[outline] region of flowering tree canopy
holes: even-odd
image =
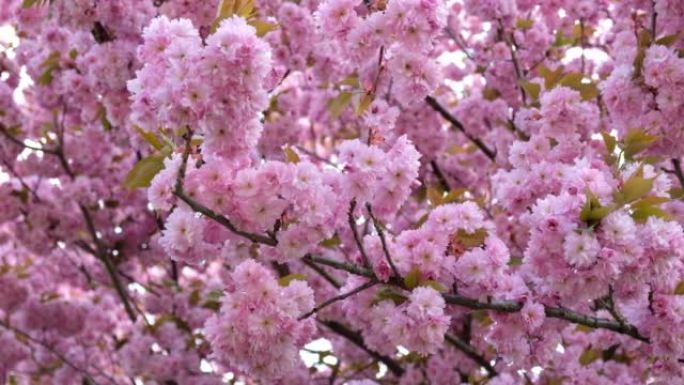
[[[163,385],[263,384],[438,385],[684,384],[684,1],[675,0],[0,0],[0,384]]]

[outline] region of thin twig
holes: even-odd
[[[459,350],[463,352],[464,354],[486,370],[488,373],[488,377],[495,377],[497,373],[490,363],[470,345],[453,334],[447,333],[444,338],[451,344]]]
[[[86,370],[79,367],[68,359],[61,353],[47,344],[24,331],[10,325],[7,322],[0,320],[0,325],[7,330],[16,334],[27,340],[39,345],[46,349],[53,354],[63,362],[70,367],[78,372],[82,373],[88,381],[95,385],[100,385]]]
[[[377,233],[381,241],[382,246],[385,257],[393,272],[396,277],[400,277],[400,274],[390,255],[385,236],[382,227],[377,219],[373,213],[371,204],[367,203],[366,205],[369,215],[372,220]]]
[[[331,298],[316,306],[310,311],[300,316],[297,320],[302,320],[307,318],[320,311],[326,307],[334,303],[345,299],[367,289],[372,287],[378,283],[378,281],[372,280],[362,285],[355,288],[350,291]]]
[[[358,333],[348,328],[344,325],[335,321],[324,321],[318,320],[318,322],[325,326],[333,332],[343,337],[366,352],[374,358],[386,365],[387,367],[395,376],[400,377],[403,375],[404,371],[400,364],[391,358],[374,351],[366,346],[362,336]]]
[[[433,171],[444,191],[449,192],[451,189],[451,187],[442,171],[437,162],[435,158],[429,162]]]
[[[649,339],[640,334],[637,328],[630,324],[620,324],[619,321],[582,314],[559,306],[557,307],[544,305],[545,315],[550,318],[562,319],[574,323],[594,328],[610,330],[620,334],[624,334],[646,343],[650,343]],[[484,302],[454,293],[444,293],[442,295],[446,303],[453,304],[476,310],[490,310],[502,312],[513,313],[520,311],[523,307],[523,303],[512,301],[495,301],[489,300]],[[373,274],[369,270],[347,263],[335,261],[320,257],[308,255],[304,258],[310,258],[313,262],[349,272],[349,273],[370,278],[373,278]],[[405,285],[401,279],[389,279],[388,284],[405,289]]]
[[[348,223],[353,234],[354,239],[360,253],[362,257],[363,261],[365,267],[371,267],[370,261],[366,252],[364,246],[360,237],[358,231],[355,220],[354,213],[357,203],[355,199],[352,200],[349,207],[348,214]]]
[[[673,165],[673,170],[674,174],[677,178],[682,188],[684,189],[684,172],[682,171],[681,160],[677,158],[672,158],[671,161]]]
[[[233,233],[254,242],[271,246],[276,246],[278,242],[276,238],[269,236],[243,231],[237,228],[229,219],[222,215],[215,212],[209,208],[196,201],[186,194],[183,188],[183,184],[185,176],[190,149],[191,135],[186,134],[186,148],[183,154],[183,158],[179,170],[174,191],[174,195],[187,204],[193,211],[198,212],[222,225]]]
[[[81,204],[79,206],[86,223],[87,228],[95,246],[94,255],[103,262],[108,274],[114,285],[115,289],[123,304],[126,312],[129,318],[132,322],[136,322],[136,314],[129,300],[127,292],[123,284],[119,278],[118,271],[109,257],[109,253],[97,236],[97,232],[94,226],[93,220],[87,208]]]
[[[301,262],[316,272],[334,287],[337,289],[341,289],[341,284],[331,275],[321,267],[314,263],[311,259],[303,258]]]
[[[496,157],[496,153],[492,150],[478,138],[471,136],[465,129],[462,123],[457,119],[440,104],[436,99],[431,96],[427,96],[425,99],[428,105],[436,111],[446,120],[462,133],[486,155],[490,160],[494,161]]]

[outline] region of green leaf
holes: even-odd
[[[54,78],[54,71],[59,69],[60,52],[54,51],[41,63],[40,67],[43,71],[37,80],[37,83],[41,85],[50,85]]]
[[[263,37],[268,33],[276,30],[280,27],[278,23],[270,22],[262,20],[255,19],[248,22],[248,24],[252,26],[256,29],[256,33],[258,37]]]
[[[218,301],[214,300],[207,300],[202,306],[202,308],[211,309],[209,310],[217,311],[220,309],[221,305],[222,304]]]
[[[554,70],[550,70],[547,66],[541,66],[539,69],[539,73],[544,79],[544,86],[546,90],[549,90],[556,86],[563,77],[563,73],[564,67],[560,66]]]
[[[281,277],[278,281],[279,285],[285,287],[283,286],[288,286],[292,281],[297,280],[305,281],[307,277],[303,274],[299,273],[294,273]]]
[[[332,237],[324,240],[319,243],[320,246],[328,248],[334,248],[340,245],[341,243],[341,239],[336,234]]]
[[[509,258],[508,266],[514,267],[515,266],[521,266],[523,263],[523,258],[521,257],[517,257],[513,256]]]
[[[585,192],[586,197],[586,201],[580,213],[580,220],[587,223],[587,224],[592,225],[597,223],[615,209],[613,206],[602,206],[598,199],[591,190],[587,189]]]
[[[631,204],[632,208],[639,208],[658,205],[664,203],[671,201],[671,198],[652,196],[648,196],[650,197],[645,197]]]
[[[421,273],[419,269],[414,267],[414,268],[410,270],[408,274],[404,277],[404,283],[406,287],[410,290],[416,288],[419,284],[421,280]]]
[[[129,189],[132,189],[148,187],[156,174],[164,168],[164,156],[157,154],[152,155],[138,161],[134,167],[129,172],[124,181],[124,186]]]
[[[356,115],[358,116],[363,115],[370,106],[374,100],[374,96],[371,92],[366,92],[361,98],[356,109]]]
[[[216,289],[211,291],[207,294],[207,298],[208,298],[211,300],[218,300],[223,297],[224,293],[223,290]]]
[[[684,280],[679,282],[674,291],[674,294],[677,295],[684,295]]]
[[[556,34],[555,40],[553,44],[554,47],[560,47],[566,45],[573,45],[576,43],[576,39],[569,37],[565,36],[565,34],[559,29]]]
[[[472,248],[482,246],[488,234],[485,228],[476,229],[474,233],[469,233],[462,229],[459,229],[456,234],[456,240],[463,246],[467,248]]]
[[[353,94],[349,92],[344,91],[339,93],[337,97],[330,99],[327,106],[331,119],[337,119],[351,102]]]
[[[633,129],[628,132],[623,141],[624,143],[624,153],[626,158],[631,159],[637,154],[646,149],[652,144],[660,138],[657,136],[648,134],[642,129]]]
[[[612,154],[615,150],[617,143],[617,139],[613,136],[608,133],[604,132],[600,132],[603,138],[604,143],[609,154]]]
[[[107,115],[106,108],[102,105],[99,110],[99,118],[105,132],[107,132],[111,131],[113,127],[110,121],[108,120]]]
[[[422,281],[419,286],[422,286],[429,287],[441,293],[446,293],[448,290],[444,285],[437,281],[433,280],[425,280],[427,281]]]
[[[286,146],[283,150],[285,154],[286,159],[288,163],[295,163],[293,164],[299,163],[301,159],[300,158],[298,154],[289,146]]]
[[[23,0],[22,4],[22,8],[29,8],[35,5],[36,4],[40,4],[41,0]]]
[[[384,287],[377,291],[373,304],[376,304],[383,301],[389,300],[395,303],[395,305],[399,305],[407,301],[407,297],[401,293],[394,289],[390,287]]]
[[[617,193],[615,197],[618,202],[625,204],[633,202],[647,195],[652,189],[655,177],[647,179],[643,177],[643,169],[641,167],[633,173],[623,185],[621,190]]]
[[[533,101],[538,101],[541,90],[541,85],[538,84],[533,82],[527,81],[521,81],[520,84],[525,91],[525,92],[532,100]]]
[[[573,72],[567,74],[561,78],[559,84],[573,89],[579,92],[584,101],[590,100],[598,96],[598,89],[596,85],[592,82],[583,82],[584,75],[579,72]]]
[[[487,311],[483,310],[477,310],[472,313],[473,315],[474,320],[478,321],[481,327],[486,327],[491,325],[495,323],[494,322],[489,315]]]
[[[679,39],[681,32],[673,34],[667,35],[656,40],[656,44],[665,46],[669,47],[673,45]]]
[[[635,209],[631,214],[633,219],[637,222],[642,223],[646,222],[649,217],[655,217],[666,220],[671,220],[672,218],[670,214],[659,208],[654,206],[646,206]]]
[[[534,25],[534,21],[535,20],[527,18],[529,19],[518,19],[515,26],[517,29],[524,30],[531,29]]]
[[[674,187],[669,190],[669,192],[671,199],[675,199],[684,200],[684,188]]]
[[[597,360],[602,357],[602,352],[596,349],[588,348],[580,355],[579,359],[579,363],[584,366],[586,366]]]
[[[200,303],[201,297],[201,293],[199,289],[196,289],[191,292],[189,297],[188,300],[190,305],[195,306]]]
[[[500,92],[495,88],[489,87],[487,87],[482,90],[482,95],[485,100],[492,101],[496,99],[501,96]]]
[[[135,129],[144,140],[152,146],[155,150],[160,150],[164,147],[164,143],[160,140],[156,134],[149,132],[138,126],[134,126]]]
[[[345,78],[341,81],[336,84],[339,85],[345,85],[354,88],[360,88],[360,85],[358,76],[355,72]]]
[[[215,31],[223,20],[235,15],[248,19],[253,16],[254,8],[253,0],[221,0],[219,4],[218,4],[216,17],[212,24],[212,32]]]

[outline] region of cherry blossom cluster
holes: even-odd
[[[395,385],[454,384],[682,384],[684,361],[684,5],[678,0],[483,0],[257,0],[1,0],[0,5],[0,384],[174,385],[265,384]]]

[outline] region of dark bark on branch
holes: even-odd
[[[347,292],[331,298],[316,306],[310,311],[302,315],[297,319],[303,320],[320,311],[326,307],[334,303],[345,299],[352,296],[373,286],[379,283],[377,282],[379,281],[371,280],[360,286]]]
[[[403,375],[404,371],[400,364],[391,358],[383,355],[372,350],[366,346],[362,336],[358,333],[348,328],[344,325],[336,321],[320,321],[318,322],[325,326],[333,332],[343,337],[366,352],[372,357],[386,365],[389,370],[396,376],[399,377]]]
[[[478,138],[474,137],[468,133],[462,123],[457,119],[439,103],[436,99],[431,96],[427,96],[425,99],[427,103],[431,107],[436,111],[446,120],[462,133],[474,144],[492,161],[494,161],[496,157],[496,153],[485,144]]]
[[[357,203],[354,198],[350,203],[348,214],[348,223],[353,234],[354,239],[357,246],[362,257],[365,266],[370,268],[370,261],[367,255],[361,239],[359,235],[355,220],[354,213]]]
[[[569,322],[594,328],[604,329],[613,331],[617,333],[629,336],[646,343],[650,343],[649,339],[640,334],[638,330],[635,326],[614,320],[582,314],[559,306],[555,307],[554,306],[544,305],[546,317],[565,320]],[[443,297],[446,303],[457,305],[476,310],[490,310],[502,312],[513,313],[520,311],[523,307],[523,303],[512,301],[495,301],[489,300],[485,302],[453,293],[443,293]],[[313,262],[349,272],[356,275],[373,278],[373,274],[368,270],[348,263],[335,261],[324,258],[309,255],[305,257]],[[399,279],[393,278],[386,283],[405,289],[403,281]]]
[[[243,231],[239,229],[226,217],[217,213],[193,199],[185,193],[183,187],[191,143],[191,133],[187,133],[186,146],[179,170],[174,191],[174,195],[187,204],[193,211],[198,212],[222,225],[230,231],[235,234],[256,243],[272,246],[277,246],[277,239],[274,237]]]
[[[490,378],[496,376],[497,373],[493,366],[480,354],[470,345],[456,336],[449,333],[445,334],[445,339],[456,348],[462,352],[471,359],[486,370]]]
[[[381,241],[383,252],[388,263],[391,268],[393,273],[395,277],[400,277],[400,274],[391,257],[386,241],[385,235],[381,225],[373,213],[371,204],[367,202],[367,210],[376,230]]]

